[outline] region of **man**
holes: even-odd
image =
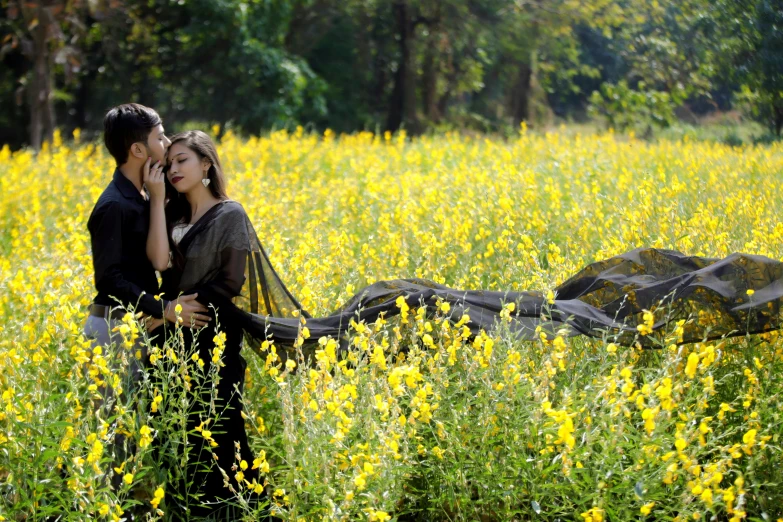
[[[146,254],[146,246],[150,215],[150,207],[143,183],[145,175],[150,176],[150,171],[160,176],[165,160],[165,155],[170,142],[165,135],[160,116],[153,109],[137,104],[125,104],[110,109],[104,119],[104,143],[116,162],[117,167],[112,180],[98,199],[89,219],[88,228],[90,233],[97,294],[90,308],[90,313],[84,328],[85,336],[93,340],[93,346],[119,345],[123,339],[114,331],[129,307],[153,318],[177,321],[176,303],[156,300],[155,296],[159,288],[155,271]],[[200,314],[208,309],[195,301],[197,295],[181,296],[178,300],[183,326],[202,327],[210,317]],[[135,354],[140,350],[142,359],[145,355],[139,339],[131,350],[131,375],[125,376],[130,389],[139,378],[141,364]]]

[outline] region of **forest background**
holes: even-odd
[[[330,128],[335,132],[405,130],[409,135],[455,129],[515,135],[521,121],[542,129],[562,121],[630,130],[643,137],[690,132],[704,122],[724,124],[708,135],[728,143],[776,139],[783,124],[783,0],[251,0],[0,0],[0,143],[37,148],[59,128],[68,136],[77,127],[87,139],[100,134],[103,114],[111,106],[132,100],[157,108],[173,131],[193,124],[251,134],[300,125],[320,131]]]

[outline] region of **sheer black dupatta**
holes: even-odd
[[[164,287],[167,296],[198,292],[198,301],[215,306],[219,317],[227,317],[243,329],[246,342],[257,350],[263,340],[271,338],[278,346],[293,346],[304,323],[310,331],[309,344],[324,336],[341,337],[352,319],[372,322],[381,314],[390,317],[399,313],[398,298],[402,297],[411,308],[424,304],[431,311],[440,299],[451,304],[450,315],[455,322],[467,313],[471,320],[465,324],[473,334],[492,329],[501,318],[501,312],[508,303],[516,303],[507,326],[521,339],[537,339],[539,327],[566,335],[611,336],[626,345],[656,346],[663,332],[682,319],[678,342],[692,342],[780,329],[783,294],[783,263],[763,256],[734,254],[722,259],[696,257],[662,249],[638,249],[590,264],[554,290],[554,299],[548,299],[540,292],[457,290],[422,279],[401,279],[377,282],[361,290],[341,308],[323,317],[311,317],[284,285],[273,268],[241,204],[228,200],[213,207],[190,229],[179,245],[185,260],[184,266],[164,272]],[[645,322],[645,311],[654,313]]]
[[[214,306],[218,313],[218,319],[225,317],[242,326],[247,341],[255,348],[269,335],[280,334],[281,341],[294,340],[299,327],[299,317],[309,317],[282,282],[270,263],[242,206],[234,201],[229,200],[218,203],[202,216],[184,236],[178,247],[184,258],[184,266],[168,269],[163,276],[163,287],[167,296],[198,293],[198,300],[204,304]],[[269,322],[278,318],[280,322]]]

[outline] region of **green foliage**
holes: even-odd
[[[714,122],[707,125],[695,125],[678,122],[664,129],[659,129],[656,133],[656,137],[666,140],[673,141],[687,140],[692,141],[705,141],[735,145],[768,142],[771,136],[765,127],[757,122],[750,120],[741,122]]]
[[[779,0],[759,0],[757,4],[756,19],[758,34],[755,44],[755,60],[747,74],[738,98],[743,103],[747,105],[751,114],[761,121],[765,122],[776,135],[780,136],[783,128],[783,3]]]
[[[625,80],[615,84],[604,83],[599,91],[594,91],[590,99],[591,104],[590,111],[593,116],[605,118],[608,126],[618,130],[624,130],[630,128],[645,130],[653,126],[661,128],[670,126],[675,120],[674,109],[676,105],[675,100],[671,94],[664,91],[646,90],[644,82],[640,82],[636,89],[631,88]]]
[[[660,0],[519,2],[512,0],[129,0],[121,2],[47,2],[52,35],[44,47],[52,57],[46,63],[53,82],[50,90],[33,81],[36,3],[6,0],[0,23],[0,58],[7,69],[0,73],[0,122],[7,131],[0,139],[18,146],[30,141],[18,132],[44,113],[30,106],[30,99],[42,99],[57,112],[55,126],[98,134],[107,107],[132,100],[155,107],[169,123],[196,120],[249,133],[301,124],[341,131],[405,129],[409,132],[464,127],[494,132],[518,129],[520,121],[546,127],[555,115],[568,119],[583,119],[588,105],[618,126],[666,127],[672,120],[671,106],[710,99],[713,93],[735,93],[738,104],[778,135],[783,124],[782,0]],[[613,93],[600,101],[592,92]],[[625,106],[631,107],[625,116],[615,114]]]

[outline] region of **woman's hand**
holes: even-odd
[[[156,271],[163,272],[168,268],[170,250],[165,219],[165,189],[163,165],[160,161],[151,166],[151,158],[147,158],[143,170],[143,180],[150,196],[150,221],[146,247],[146,254]]]
[[[153,165],[151,165],[151,158],[148,158],[143,168],[143,181],[150,196],[150,201],[163,202],[165,199],[165,187],[163,170],[164,166],[162,162],[157,162]]]

